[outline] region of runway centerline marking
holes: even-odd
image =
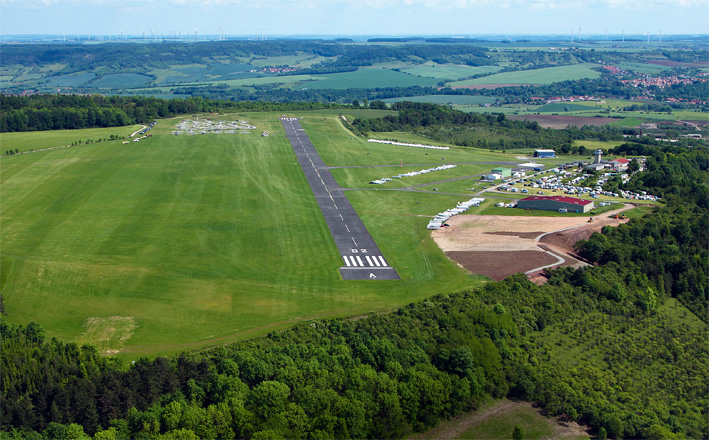
[[[395,269],[387,264],[381,252],[342,190],[321,158],[307,135],[296,118],[281,118],[286,134],[325,220],[344,264],[339,270],[343,280],[396,280],[401,279]],[[376,271],[376,276],[372,277],[370,271]],[[330,198],[330,202],[326,202],[326,198]]]

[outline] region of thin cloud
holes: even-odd
[[[305,2],[298,0],[0,0],[0,6],[7,7],[23,7],[30,8],[54,6],[60,5],[73,6],[83,5],[88,7],[103,6],[143,6],[149,4],[163,4],[170,3],[178,5],[187,5],[197,8],[201,6],[220,6],[243,5],[266,7],[287,4],[295,6],[299,5],[313,7],[342,3],[351,6],[382,8],[413,7],[422,7],[452,9],[461,9],[477,7],[533,7],[537,9],[605,8],[624,9],[634,9],[638,7],[651,8],[688,8],[709,7],[709,0],[546,0],[539,0],[532,2],[525,0],[372,0],[312,0]]]

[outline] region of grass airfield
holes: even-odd
[[[275,113],[238,114],[214,118],[245,119],[258,128],[247,134],[176,136],[170,134],[179,119],[163,120],[151,131],[152,138],[137,142],[111,141],[0,158],[2,204],[0,208],[2,285],[9,323],[39,322],[51,335],[79,343],[91,342],[108,354],[115,354],[127,360],[197,348],[265,334],[303,320],[356,315],[400,306],[421,298],[468,288],[484,282],[483,277],[470,275],[448,260],[432,241],[425,226],[430,216],[470,197],[395,191],[350,191],[346,193],[389,262],[401,275],[402,281],[341,281],[337,269],[343,264],[317,205]],[[375,145],[346,131],[337,115],[299,112],[305,128],[328,166],[425,163],[422,149]],[[514,155],[471,150],[450,150],[442,152],[453,161],[513,161]],[[428,175],[447,179],[445,171]],[[372,168],[361,168],[362,177]]]

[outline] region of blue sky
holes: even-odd
[[[127,34],[156,33],[206,34],[254,35],[264,33],[271,35],[429,35],[538,34],[569,34],[581,27],[581,34],[635,34],[709,34],[709,0],[393,0],[0,0],[0,33],[4,35],[23,34]]]

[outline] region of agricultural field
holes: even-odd
[[[81,73],[79,74],[74,74],[50,77],[44,80],[43,86],[52,88],[59,87],[70,87],[72,88],[82,86],[93,80],[97,76],[93,73]]]
[[[614,119],[605,117],[585,116],[578,116],[566,114],[561,115],[555,114],[542,114],[538,115],[534,114],[530,114],[522,115],[514,114],[507,117],[514,120],[520,120],[537,121],[543,128],[563,129],[571,125],[579,127],[586,125],[591,125],[600,126],[610,124],[615,122],[622,121],[622,119]]]
[[[472,95],[424,95],[422,96],[414,96],[384,99],[383,102],[391,103],[404,101],[417,102],[424,102],[436,104],[452,104],[456,106],[477,105],[481,105],[495,102],[497,98],[493,97]]]
[[[112,89],[133,88],[141,86],[153,81],[153,78],[145,75],[130,73],[124,74],[114,74],[105,76],[91,83],[91,86],[97,88],[108,88]]]
[[[499,73],[479,78],[468,80],[452,82],[447,85],[455,88],[482,85],[498,84],[503,85],[526,84],[550,84],[556,82],[567,80],[575,80],[585,78],[596,78],[600,77],[600,73],[593,69],[600,66],[590,63],[583,63],[583,64],[519,71]]]
[[[431,78],[425,78],[385,69],[363,69],[358,71],[323,75],[315,82],[307,84],[305,87],[313,89],[338,89],[361,88],[394,87],[425,86],[433,86],[437,84],[438,80]]]
[[[617,64],[618,67],[622,69],[631,71],[642,74],[649,74],[654,75],[662,73],[664,71],[669,69],[670,67],[656,64],[643,63],[627,62],[622,62]]]
[[[594,111],[594,109],[586,105],[578,103],[553,103],[551,104],[547,104],[539,107],[535,110],[540,113],[563,112],[573,112]]]
[[[428,77],[443,80],[455,80],[476,75],[495,73],[502,69],[497,66],[469,66],[454,64],[440,64],[432,62],[425,63],[411,67],[406,67],[402,69],[407,73],[423,77]]]
[[[342,281],[337,271],[342,263],[317,204],[286,139],[277,114],[240,114],[228,117],[247,120],[258,129],[249,134],[178,136],[170,134],[179,120],[162,120],[151,132],[152,138],[129,144],[111,141],[0,158],[2,202],[2,281],[9,322],[39,321],[49,335],[76,342],[95,340],[102,351],[131,360],[143,355],[165,354],[263,334],[308,319],[354,315],[395,307],[437,293],[469,288],[483,282],[484,277],[470,275],[448,260],[433,242],[425,228],[428,217],[470,197],[395,191],[349,191],[345,192],[386,257],[403,278],[394,282]],[[415,148],[393,150],[349,135],[338,116],[326,113],[304,114],[303,124],[326,163],[335,166],[429,163],[437,164],[439,160]],[[444,151],[452,162],[504,161],[514,156],[466,149]],[[46,133],[25,133],[11,142],[38,146],[50,144]],[[473,164],[450,170],[460,174],[480,172],[482,165]],[[112,132],[124,135],[136,127],[123,127]],[[80,137],[97,137],[96,131],[84,130]],[[270,137],[258,136],[261,131],[270,131]],[[340,178],[359,180],[359,174]]]

